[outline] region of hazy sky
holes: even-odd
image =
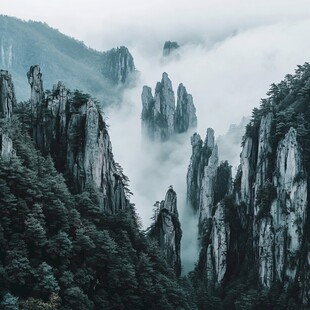
[[[90,0],[86,1],[76,0],[2,0],[0,7],[1,13],[25,19],[41,20],[65,33],[81,39],[87,44],[97,48],[110,48],[111,46],[123,44],[131,46],[149,40],[149,42],[171,37],[182,41],[186,39],[211,41],[216,40],[219,35],[224,35],[234,32],[243,31],[250,27],[256,27],[262,25],[268,25],[276,23],[298,21],[309,17],[310,9],[310,2],[306,0],[195,0],[188,1],[178,0]]]
[[[193,96],[198,116],[198,131],[203,137],[207,127],[214,127],[216,135],[225,133],[232,123],[238,123],[242,116],[249,116],[253,108],[259,105],[260,98],[264,97],[271,83],[281,81],[287,73],[293,73],[296,66],[310,60],[310,0],[304,0],[171,0],[136,0],[130,1],[108,0],[1,0],[0,13],[21,18],[43,21],[64,33],[84,41],[86,45],[101,50],[106,50],[119,45],[127,45],[134,57],[136,66],[141,73],[141,78],[136,87],[124,94],[122,111],[107,111],[111,125],[110,130],[115,157],[131,180],[131,188],[134,193],[133,199],[145,226],[149,225],[154,201],[163,199],[170,183],[174,185],[178,195],[184,239],[192,237],[196,230],[195,222],[189,224],[184,221],[191,218],[183,216],[187,211],[185,203],[186,186],[185,179],[191,151],[188,137],[171,145],[165,145],[164,150],[156,147],[146,149],[141,146],[140,134],[141,92],[144,83],[154,88],[163,71],[169,73],[175,92],[178,84],[182,82]],[[177,40],[181,46],[179,59],[163,62],[161,58],[162,46],[166,40]],[[194,250],[183,245],[183,257],[186,264],[192,264],[195,258],[192,254]],[[238,147],[233,146],[235,151],[238,157]],[[225,154],[220,154],[221,159],[225,159]]]

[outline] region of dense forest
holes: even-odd
[[[102,202],[98,188],[90,182],[83,184],[83,190],[77,190],[56,156],[57,146],[50,152],[41,152],[33,139],[34,120],[31,102],[18,103],[14,108],[12,117],[0,117],[0,137],[4,133],[12,140],[14,153],[11,157],[0,156],[0,297],[2,309],[157,309],[297,309],[305,309],[308,304],[309,254],[309,213],[308,201],[304,219],[295,218],[294,225],[298,225],[301,247],[284,262],[291,268],[296,268],[296,276],[279,279],[273,276],[269,286],[262,284],[259,274],[257,242],[255,235],[257,227],[273,220],[273,203],[280,196],[274,180],[278,180],[280,172],[277,165],[279,150],[288,134],[297,132],[296,148],[302,154],[301,159],[304,170],[296,172],[293,183],[309,182],[310,168],[310,65],[307,63],[298,67],[294,75],[287,75],[281,83],[272,85],[267,98],[262,100],[260,107],[254,109],[250,123],[246,126],[242,146],[246,146],[250,138],[253,143],[248,182],[255,191],[248,204],[240,199],[236,199],[240,193],[245,174],[241,164],[233,184],[229,184],[231,176],[230,167],[227,161],[220,164],[216,171],[212,216],[216,214],[216,209],[223,206],[224,220],[230,232],[229,248],[227,252],[227,266],[223,280],[218,283],[211,281],[206,264],[210,239],[210,221],[199,227],[201,231],[200,242],[201,251],[195,269],[187,275],[179,276],[181,272],[179,264],[176,272],[165,259],[154,236],[159,232],[168,210],[162,208],[147,232],[143,231],[133,204],[116,212],[107,212],[101,208]],[[78,158],[86,145],[85,130],[79,126],[87,123],[87,105],[92,97],[80,91],[69,92],[63,116],[76,120],[76,132],[64,141],[55,134],[52,142],[65,141],[72,143],[73,152]],[[262,122],[269,114],[271,121],[268,155],[264,183],[258,186],[256,166]],[[57,127],[61,122],[60,114],[54,115],[54,105],[58,95],[46,91],[42,98],[40,112],[45,119],[36,123],[36,131],[45,134],[49,132],[41,129],[52,119]],[[91,116],[99,117],[99,129],[95,128],[95,139],[100,139],[108,129],[97,107],[91,106]],[[130,194],[128,179],[118,163],[112,172],[113,178],[121,183],[126,193]],[[182,234],[177,212],[170,216],[178,231],[177,238],[179,242]],[[202,150],[206,158],[201,167],[206,168],[212,151],[205,146]],[[287,210],[280,206],[287,213],[295,213],[294,206]],[[68,118],[65,123],[66,130],[71,126]],[[306,194],[310,191],[307,184]],[[272,226],[271,233],[275,233]]]
[[[56,169],[50,156],[44,157],[35,148],[22,120],[25,119],[25,109],[20,108],[11,121],[1,119],[1,128],[8,132],[13,141],[16,154],[9,162],[0,158],[0,182],[1,186],[0,197],[0,241],[1,245],[0,260],[2,309],[191,309],[189,293],[182,289],[172,270],[161,256],[157,244],[145,235],[139,225],[139,219],[133,207],[129,210],[115,214],[100,213],[97,192],[90,186],[81,194],[71,194],[64,178]]]

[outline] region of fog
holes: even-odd
[[[65,33],[84,41],[87,45],[102,51],[120,45],[126,45],[134,57],[136,66],[140,73],[140,78],[135,87],[125,92],[122,99],[121,108],[105,111],[109,125],[115,159],[122,165],[131,182],[130,187],[134,195],[132,199],[143,222],[145,228],[149,226],[154,202],[164,199],[168,186],[173,184],[178,196],[178,205],[183,232],[182,251],[182,261],[185,270],[190,270],[197,259],[197,248],[195,242],[197,220],[186,205],[186,174],[191,154],[190,135],[183,135],[171,142],[162,144],[141,144],[141,122],[140,117],[142,106],[140,97],[143,84],[154,88],[164,71],[168,73],[176,93],[178,84],[182,82],[193,96],[198,118],[198,131],[204,139],[207,127],[212,127],[217,135],[225,135],[231,124],[239,124],[243,116],[249,116],[253,108],[259,105],[260,99],[264,97],[271,83],[281,81],[287,73],[293,73],[297,65],[309,61],[310,38],[310,2],[305,0],[290,1],[280,0],[267,1],[263,0],[247,1],[243,0],[167,1],[159,0],[141,1],[106,1],[92,0],[88,1],[58,0],[51,1],[33,0],[15,0],[1,3],[1,13],[15,16],[25,19],[33,19],[43,21]],[[236,145],[237,138],[229,139],[229,133],[226,138],[221,138],[222,146],[219,151],[221,160],[228,158],[235,167],[238,162],[240,140]],[[162,47],[166,40],[176,41],[182,46],[177,52],[180,56],[163,61],[162,56]],[[242,136],[242,126],[236,135]]]
[[[287,73],[293,73],[297,64],[301,64],[308,60],[306,52],[310,47],[310,43],[306,38],[310,33],[310,20],[262,26],[248,29],[240,33],[232,35],[213,45],[192,42],[184,43],[178,51],[178,57],[163,61],[162,56],[163,42],[150,52],[133,47],[131,49],[141,76],[137,86],[124,94],[122,109],[115,112],[109,110],[113,148],[116,158],[123,166],[131,181],[131,188],[134,194],[132,200],[136,205],[145,227],[149,226],[153,204],[158,200],[164,199],[165,193],[169,185],[173,185],[178,195],[178,205],[183,232],[182,251],[182,260],[185,270],[191,269],[198,256],[192,241],[197,233],[197,221],[188,215],[189,210],[185,203],[186,193],[186,172],[190,161],[191,149],[189,136],[180,136],[178,140],[171,143],[143,146],[141,142],[141,122],[140,117],[142,106],[140,98],[143,84],[154,88],[164,71],[169,74],[175,93],[179,83],[182,82],[193,96],[198,118],[198,131],[204,139],[207,127],[214,127],[216,136],[221,135],[220,160],[229,159],[235,173],[239,160],[241,139],[244,126],[235,126],[234,139],[230,139],[231,134],[226,134],[231,124],[239,124],[244,116],[250,116],[253,108],[259,105],[260,99],[265,97],[271,83],[281,81]]]

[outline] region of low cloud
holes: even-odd
[[[154,87],[164,71],[169,74],[175,91],[181,81],[193,96],[198,116],[198,131],[204,139],[207,127],[213,127],[217,136],[225,134],[232,123],[239,124],[242,117],[250,115],[253,108],[259,105],[260,98],[264,97],[271,83],[280,81],[288,73],[293,73],[297,65],[309,61],[310,38],[310,3],[306,0],[291,1],[287,0],[258,0],[254,1],[236,0],[215,0],[175,1],[153,0],[147,1],[135,0],[128,2],[118,1],[65,1],[18,0],[1,3],[2,13],[26,19],[32,19],[44,21],[63,32],[84,41],[87,45],[100,50],[105,50],[118,45],[126,45],[133,54],[137,68],[142,73],[136,87],[124,93],[121,109],[105,111],[109,124],[115,158],[123,167],[131,182],[131,189],[134,194],[132,200],[136,205],[145,227],[149,226],[154,202],[164,198],[169,185],[173,185],[178,195],[179,209],[183,232],[183,261],[186,271],[190,269],[197,258],[197,246],[190,242],[197,231],[196,226],[197,220],[192,216],[188,216],[189,209],[186,205],[186,175],[191,153],[191,149],[189,136],[181,136],[174,142],[161,145],[143,145],[141,141],[141,91],[144,84]],[[166,62],[161,61],[163,44],[167,40],[177,41],[181,46],[179,59]],[[235,151],[236,155],[230,160],[235,163],[239,152]],[[221,160],[226,159],[220,154]],[[232,141],[226,140],[227,145]],[[223,148],[229,150],[230,146]]]
[[[207,127],[214,127],[216,136],[223,135],[228,131],[231,124],[239,124],[243,116],[249,116],[253,108],[259,105],[260,99],[264,97],[271,83],[280,81],[288,73],[292,73],[297,65],[307,61],[307,52],[310,48],[310,43],[307,39],[310,34],[310,20],[303,20],[298,22],[293,22],[262,26],[248,29],[230,36],[210,46],[200,42],[196,44],[191,42],[185,43],[181,46],[179,59],[162,62],[162,42],[151,52],[137,48],[131,49],[138,67],[141,72],[141,78],[136,88],[132,89],[124,94],[121,110],[106,112],[110,115],[111,133],[114,153],[116,158],[123,166],[131,181],[131,188],[134,194],[133,200],[142,219],[145,227],[149,226],[154,202],[163,199],[169,185],[173,184],[178,196],[180,216],[182,224],[183,234],[182,256],[185,270],[190,270],[197,258],[197,246],[187,240],[193,240],[197,232],[197,220],[189,212],[186,202],[186,174],[190,159],[191,149],[189,136],[181,136],[176,141],[159,146],[155,144],[144,146],[141,141],[141,91],[144,84],[154,87],[164,71],[168,73],[175,91],[181,81],[193,96],[197,110],[198,120],[198,131],[204,139]],[[224,139],[225,145],[221,149],[225,152],[230,149],[234,151],[234,155],[230,154],[220,154],[220,160],[229,159],[231,164],[237,166],[241,141]]]

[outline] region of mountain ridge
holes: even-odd
[[[126,47],[115,48],[104,53],[88,47],[82,42],[63,34],[58,30],[50,27],[45,23],[33,21],[23,21],[14,17],[0,15],[0,27],[2,30],[0,34],[0,56],[1,65],[4,69],[9,70],[13,77],[16,90],[16,94],[19,100],[27,100],[27,82],[24,77],[24,72],[26,72],[31,65],[38,64],[46,74],[44,79],[49,88],[51,88],[55,80],[62,80],[67,82],[68,88],[75,89],[82,89],[86,92],[91,93],[106,105],[113,103],[117,100],[117,92],[131,84],[134,80],[136,76],[136,72],[133,58]],[[112,67],[106,64],[112,64]]]

